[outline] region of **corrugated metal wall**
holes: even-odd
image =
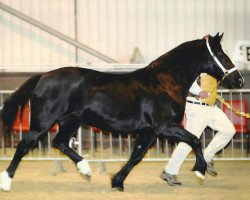
[[[82,43],[120,62],[129,62],[134,46],[139,48],[146,62],[148,62],[173,48],[183,42],[195,39],[200,38],[209,33],[214,35],[219,31],[225,33],[224,38],[224,45],[231,57],[236,40],[250,40],[250,26],[248,21],[250,18],[250,2],[246,0],[134,0],[18,0],[1,0],[1,2],[63,33],[72,38],[77,38]],[[20,20],[4,11],[0,10],[0,65],[9,66],[15,64],[47,64],[54,65],[71,63],[75,63],[75,56],[76,48]],[[79,50],[79,63],[94,62],[99,62],[101,61]],[[75,3],[76,1],[77,24],[77,28],[75,25]]]

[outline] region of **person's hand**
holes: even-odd
[[[202,99],[204,99],[210,96],[210,92],[205,91],[201,91],[200,93],[199,91],[199,97]]]

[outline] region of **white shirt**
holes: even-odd
[[[201,91],[203,91],[201,87],[198,85],[197,80],[200,76],[203,76],[207,74],[205,73],[201,73],[201,75],[196,78],[196,79],[190,88],[189,91],[191,94],[196,95],[198,96]],[[189,96],[185,99],[195,102],[197,102],[202,103],[200,99],[201,98],[197,99],[196,97]]]

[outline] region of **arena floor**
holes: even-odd
[[[10,192],[4,192],[0,191],[0,200],[35,200],[79,200],[90,199],[99,200],[123,199],[150,200],[154,199],[175,200],[204,200],[218,199],[237,200],[246,200],[250,199],[250,161],[216,161],[216,168],[219,172],[219,176],[215,178],[208,175],[205,184],[201,186],[196,183],[193,174],[190,170],[194,162],[188,161],[183,164],[179,178],[183,185],[179,187],[171,187],[159,178],[159,174],[162,170],[165,164],[164,162],[143,162],[133,170],[125,182],[125,192],[115,192],[110,189],[110,176],[118,171],[123,163],[106,163],[106,172],[102,172],[103,166],[97,163],[90,163],[94,173],[91,182],[87,182],[77,173],[74,164],[68,161],[63,161],[63,165],[67,172],[59,172],[53,176],[51,171],[55,171],[55,162],[51,161],[22,161],[16,175]],[[4,170],[9,162],[5,161],[0,161],[0,171]]]

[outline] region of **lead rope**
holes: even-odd
[[[223,83],[223,81],[226,77],[228,74],[225,73],[221,80],[217,82],[217,85],[212,89],[210,93],[214,93],[212,92],[217,88],[218,88],[219,85],[222,81]]]
[[[234,107],[227,102],[225,100],[221,95],[217,94],[216,96],[216,100],[217,99],[228,109],[232,111],[239,116],[245,117],[245,118],[249,119],[250,117],[250,113],[242,112],[238,109]],[[216,86],[211,92],[212,93],[217,87],[218,89],[219,84],[224,80],[227,75],[225,74],[221,80],[219,81],[218,82]]]
[[[241,112],[240,110],[234,107],[225,101],[225,99],[221,96],[217,94],[216,98],[224,105],[227,106],[225,107],[232,111],[236,114],[240,116],[244,117],[248,119],[250,118],[250,113]]]

